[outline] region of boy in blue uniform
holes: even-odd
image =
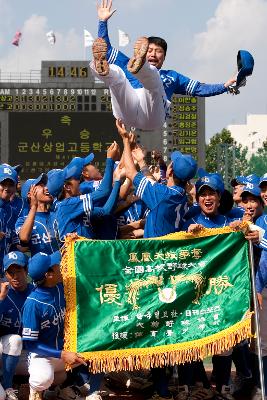
[[[11,250],[15,250],[19,242],[18,238],[15,231],[15,214],[14,210],[11,205],[10,200],[16,189],[17,179],[17,174],[15,170],[11,167],[6,165],[0,165],[0,261],[2,267],[2,262],[4,255],[8,253]]]
[[[113,113],[116,119],[121,119],[124,124],[145,130],[151,130],[163,127],[173,93],[190,95],[195,96],[212,96],[221,94],[227,92],[227,88],[235,82],[235,78],[231,79],[226,83],[211,85],[203,84],[198,81],[190,79],[172,70],[163,70],[162,66],[165,59],[167,48],[167,44],[165,40],[157,37],[142,38],[135,44],[135,55],[131,60],[126,56],[111,46],[108,35],[107,24],[108,19],[113,15],[112,6],[112,0],[101,0],[98,10],[99,25],[98,38],[93,45],[94,62],[91,63],[92,72],[101,80],[108,84],[110,89]]]
[[[84,166],[83,158],[74,158],[70,164],[65,169],[59,173],[57,185],[61,190],[61,194],[57,197],[61,200],[57,207],[56,216],[58,226],[59,240],[63,241],[66,234],[75,232],[79,235],[89,238],[95,237],[91,223],[92,219],[96,220],[110,214],[115,207],[121,183],[121,173],[117,168],[114,173],[115,181],[112,189],[113,168],[114,162],[113,158],[117,158],[119,146],[115,143],[109,147],[107,153],[106,170],[100,187],[94,193],[81,195],[79,188],[81,174]]]
[[[24,305],[22,318],[23,324],[23,330],[22,335],[25,342],[26,349],[30,352],[29,369],[30,399],[35,400],[42,399],[44,390],[48,389],[53,382],[55,371],[64,371],[66,363],[71,366],[75,364],[86,364],[84,360],[79,354],[63,351],[64,331],[65,301],[61,275],[59,266],[61,258],[59,251],[49,255],[42,253],[38,253],[29,260],[29,274],[35,283],[37,287],[28,297]]]
[[[144,232],[144,238],[162,236],[180,230],[182,218],[184,214],[187,201],[185,187],[188,181],[193,178],[197,170],[197,162],[190,156],[184,155],[176,150],[172,155],[172,162],[167,168],[166,176],[167,180],[167,185],[160,184],[150,175],[145,176],[142,172],[137,172],[132,155],[130,143],[130,135],[120,120],[116,122],[119,134],[122,138],[124,145],[124,161],[126,172],[126,177],[132,181],[135,187],[135,193],[145,204],[149,210],[146,220]],[[153,368],[152,371],[154,387],[157,391],[157,395],[153,398],[158,400],[169,399],[173,399],[168,390],[168,381],[165,369]],[[146,173],[149,174],[148,167]]]
[[[27,269],[28,257],[18,251],[7,253],[3,260],[3,266],[7,281],[1,282],[0,299],[0,342],[2,355],[3,373],[3,378],[2,383],[6,393],[6,399],[11,400],[17,400],[16,392],[12,388],[13,378],[22,348],[22,341],[21,337],[22,329],[22,322],[21,318],[22,312],[22,308],[27,297],[31,292],[33,288],[33,284],[28,284],[27,279]]]
[[[55,235],[54,224],[54,214],[50,212],[49,207],[53,200],[47,188],[47,183],[48,179],[46,174],[43,173],[36,179],[31,182],[31,186],[29,192],[29,213],[24,213],[19,217],[16,223],[16,230],[19,236],[22,245],[29,248],[32,256],[40,251],[50,254],[58,250],[59,248]]]
[[[145,204],[149,210],[146,220],[144,235],[145,238],[161,236],[181,230],[181,221],[187,205],[187,199],[185,189],[186,182],[195,176],[197,168],[196,161],[190,156],[184,155],[176,150],[172,155],[172,163],[168,166],[166,175],[167,179],[167,186],[156,182],[152,176],[147,177],[141,172],[137,172],[132,156],[130,144],[129,135],[121,121],[117,121],[117,125],[118,131],[123,140],[124,146],[124,160],[126,171],[126,175],[133,183],[135,187],[135,193]]]
[[[196,187],[196,198],[200,209],[198,214],[186,221],[183,225],[183,230],[193,231],[195,232],[203,228],[213,228],[224,227],[228,225],[231,221],[227,216],[219,214],[218,207],[219,209],[221,195],[224,190],[224,186],[223,182],[217,174],[208,174],[198,179],[195,185]]]

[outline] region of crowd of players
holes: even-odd
[[[51,170],[25,182],[21,186],[19,176],[22,166],[0,165],[0,240],[2,275],[0,295],[0,344],[2,356],[2,384],[0,392],[0,399],[17,400],[17,394],[13,387],[13,378],[19,362],[27,364],[24,354],[29,354],[28,367],[31,400],[41,399],[48,394],[51,384],[58,398],[66,400],[84,396],[93,400],[105,398],[99,391],[104,374],[89,375],[85,361],[80,354],[63,351],[65,302],[60,267],[60,249],[67,234],[74,232],[83,237],[103,240],[132,239],[156,237],[183,230],[196,233],[204,228],[215,228],[229,225],[238,230],[243,219],[250,222],[250,228],[244,236],[253,243],[256,275],[256,283],[262,328],[263,367],[267,383],[267,359],[266,314],[267,298],[265,286],[267,282],[267,237],[265,233],[267,222],[264,207],[267,203],[267,174],[261,177],[255,175],[234,177],[231,182],[233,195],[225,189],[221,175],[197,169],[197,163],[191,156],[175,151],[171,154],[171,161],[167,167],[158,151],[153,151],[154,164],[150,167],[146,162],[146,152],[136,144],[134,133],[128,132],[122,122],[117,120],[117,128],[123,143],[123,150],[115,141],[107,150],[106,166],[103,176],[93,163],[93,153],[84,158],[75,157],[61,170]],[[229,352],[213,357],[213,376],[218,399],[233,399],[234,388],[231,382],[231,365],[233,359],[237,371],[236,375],[243,384],[249,383],[254,389],[253,399],[261,398],[256,354],[245,341]],[[215,398],[201,361],[178,366],[180,393],[173,395],[170,390],[170,373],[164,369],[156,368],[150,371],[155,393],[151,399],[208,399]],[[65,363],[75,366],[71,372],[65,373]],[[55,379],[62,383],[55,387]]]

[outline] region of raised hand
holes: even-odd
[[[122,121],[117,119],[116,122],[116,126],[118,130],[118,132],[122,138],[123,139],[128,139],[129,137],[129,133],[127,131],[125,126],[122,122]]]
[[[115,161],[119,161],[120,157],[120,148],[117,142],[115,141],[108,147],[107,152],[107,158],[111,158]]]
[[[38,204],[37,195],[37,187],[35,185],[31,185],[30,192],[29,190],[30,206],[32,208],[37,208]]]
[[[104,21],[106,21],[115,13],[116,9],[112,10],[111,11],[112,5],[112,0],[102,0],[98,3],[97,4],[97,11],[99,20]]]
[[[3,301],[6,297],[8,293],[9,287],[9,282],[1,282],[0,285],[1,285],[0,290],[0,301]]]

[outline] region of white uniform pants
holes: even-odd
[[[109,65],[110,70],[108,76],[102,76],[98,75],[94,68],[93,60],[90,65],[93,75],[105,83],[109,86],[111,97],[111,101],[114,115],[116,119],[121,119],[127,127],[133,127],[145,130],[152,130],[162,128],[166,118],[170,104],[168,100],[157,68],[146,62],[135,76],[142,84],[143,88],[134,89],[126,77],[125,73],[119,66],[112,64]]]
[[[30,387],[35,391],[42,391],[48,389],[54,381],[54,375],[56,371],[62,373],[62,377],[61,381],[63,382],[66,378],[65,365],[62,359],[60,359],[49,357],[43,357],[31,352],[29,360],[29,376],[30,374],[29,381]]]
[[[22,340],[21,336],[14,334],[10,334],[0,337],[0,354],[4,353],[5,354],[14,356],[18,356],[21,354],[22,348]]]
[[[20,356],[22,349],[22,340],[21,336],[14,334],[9,334],[1,337],[0,338],[0,354],[4,353],[5,354],[15,356]],[[0,383],[0,400],[4,400],[6,396],[5,391]]]

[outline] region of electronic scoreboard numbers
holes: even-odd
[[[43,61],[39,82],[0,82],[0,120],[1,162],[7,162],[12,165],[23,164],[22,179],[27,179],[53,168],[63,168],[75,155],[84,157],[90,152],[95,153],[95,162],[102,169],[105,163],[107,147],[115,140],[119,141],[112,110],[109,89],[102,83],[95,80],[86,61]],[[192,154],[198,161],[199,165],[204,166],[205,160],[205,128],[204,124],[205,108],[205,99],[186,96],[178,96],[174,95],[172,101],[170,115],[161,130],[152,132],[136,131],[138,141],[146,147],[149,153],[155,148],[161,151],[165,161],[169,161],[171,152],[176,149],[188,154]]]

